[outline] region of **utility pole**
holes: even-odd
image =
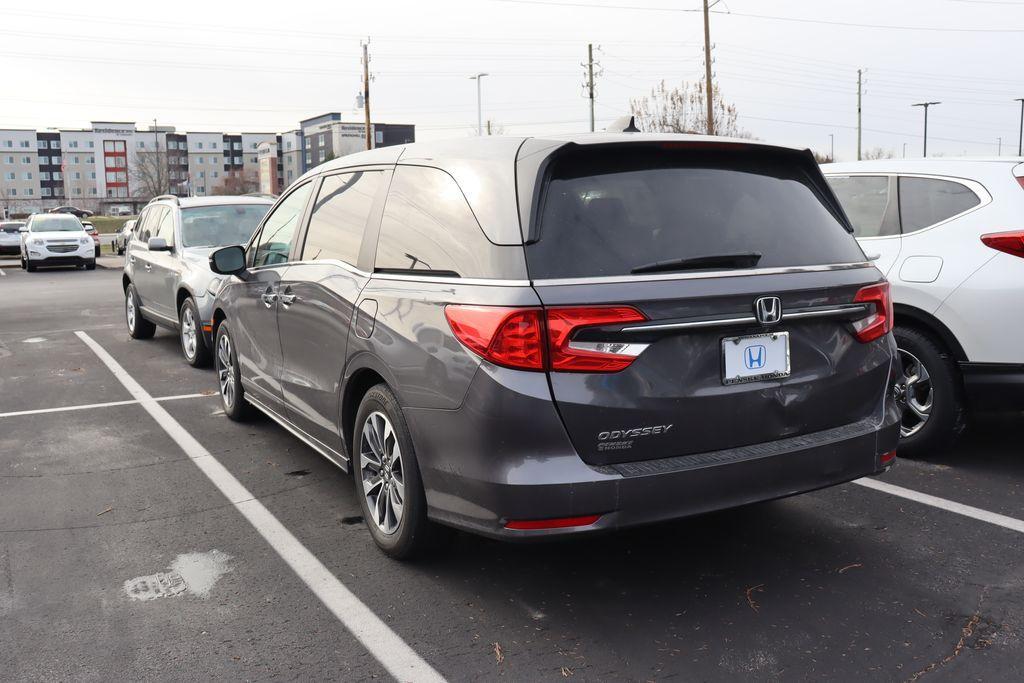
[[[935,101],[931,102],[914,103],[912,106],[919,106],[924,108],[924,131],[923,152],[923,156],[927,158],[927,141],[928,119],[928,110],[930,106],[941,104],[941,102]]]
[[[903,144],[903,155],[902,153],[903,158],[906,158],[907,143],[905,141]]]
[[[595,127],[595,100],[594,77],[593,45],[588,42],[588,60],[587,64],[588,72],[587,83],[589,102],[589,113],[590,131],[594,133]]]
[[[834,145],[834,134],[829,134],[830,140],[830,161],[835,162]]]
[[[707,135],[715,135],[715,129],[713,115],[713,97],[712,74],[711,57],[709,11],[709,4],[708,0],[704,0],[703,5],[705,48],[705,60],[707,124]]]
[[[157,185],[159,189],[159,193],[162,194],[164,185],[162,175],[162,166],[159,155],[159,144],[157,120],[155,117],[153,120],[154,144],[154,162],[156,166],[157,174]]]
[[[1018,147],[1018,156],[1022,156],[1022,142],[1024,142],[1024,98],[1018,98],[1013,101],[1017,101],[1021,102],[1021,108],[1020,127]]]
[[[483,136],[482,104],[482,95],[481,84],[482,78],[490,74],[481,72],[470,76],[469,79],[477,81],[478,109],[478,136]]]
[[[1002,139],[1001,137],[997,137],[997,143],[998,147],[997,156],[1001,156],[1001,151]]]
[[[862,70],[858,68],[857,87],[857,159],[858,161],[862,159]]]
[[[370,89],[369,59],[368,52],[369,36],[366,41],[362,43],[363,84],[363,98],[365,117],[365,131],[366,149],[369,150],[373,148],[373,136],[371,128]]]

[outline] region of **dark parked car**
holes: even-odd
[[[72,206],[60,206],[50,210],[49,213],[65,213],[73,215],[79,218],[87,218],[95,214],[91,211]]]
[[[277,202],[246,247],[227,247],[211,254],[212,269],[230,275],[214,302],[215,359],[224,410],[240,420],[255,406],[339,466],[351,471],[368,528],[377,544],[394,557],[408,557],[426,545],[437,523],[503,539],[529,539],[631,526],[796,494],[883,471],[894,461],[901,413],[892,389],[897,376],[888,284],[860,249],[843,212],[809,152],[735,140],[677,135],[599,134],[541,139],[499,137],[383,148],[331,161],[300,178]]]

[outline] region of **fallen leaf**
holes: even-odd
[[[501,664],[504,660],[504,656],[503,651],[499,643],[495,642],[493,644],[493,651],[496,659],[496,663]]]
[[[563,666],[561,669],[561,673],[563,677],[567,678],[573,676],[575,672],[571,668]]]
[[[753,600],[752,595],[753,591],[763,592],[763,588],[764,584],[759,584],[746,589],[746,598],[750,607],[755,613],[759,611],[759,605]]]
[[[102,511],[96,515],[97,517],[112,511],[113,507],[108,507],[108,508]]]
[[[838,570],[838,573],[841,574],[845,573],[848,570],[854,568],[859,568],[863,566],[862,563],[855,563],[843,567]]]

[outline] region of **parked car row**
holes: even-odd
[[[123,279],[127,327],[133,338],[149,337],[159,324],[176,330],[187,362],[201,366],[211,351],[223,411],[236,421],[261,411],[339,467],[351,473],[366,523],[378,547],[396,558],[411,557],[428,547],[440,527],[451,526],[500,539],[525,540],[627,527],[798,493],[885,471],[894,461],[903,411],[889,284],[852,235],[854,229],[810,153],[753,142],[696,136],[610,133],[548,138],[492,137],[381,148],[330,161],[303,175],[274,203],[216,206],[204,200],[155,199],[141,215],[129,242]],[[218,227],[202,240],[191,237],[189,217],[216,214]]]

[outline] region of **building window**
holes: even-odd
[[[213,179],[219,178],[219,174],[218,171],[212,171],[212,173],[211,174]]]
[[[233,145],[233,149],[236,150],[241,150],[242,146],[241,142],[234,142]]]
[[[19,147],[25,148],[29,148],[30,146],[30,141],[26,140],[24,140],[19,142]]]
[[[310,151],[305,154],[305,162],[307,166],[312,163],[312,159]]]
[[[25,164],[29,164],[33,161],[32,160],[30,156],[23,156],[21,159],[21,163]],[[41,157],[41,163],[45,163],[45,157]]]
[[[95,171],[91,171],[93,172],[90,172],[90,178],[94,180],[96,179],[96,175]]]
[[[5,159],[5,163],[8,164],[14,164],[15,162],[15,157],[11,156],[6,156]]]
[[[9,148],[13,147],[13,142],[10,140],[5,140],[4,143],[4,147]]]
[[[52,193],[51,189],[47,187],[43,187],[42,189],[41,187],[41,196],[44,197],[49,197],[53,194]]]
[[[52,177],[53,181],[61,181],[62,179],[62,173],[60,172],[53,172]]]
[[[71,148],[78,148],[80,143],[76,140],[70,140],[68,146]]]
[[[7,192],[8,196],[16,196],[17,192],[15,188],[9,188]]]
[[[51,157],[50,160],[51,165],[61,166],[61,157]]]
[[[94,164],[95,162],[95,157],[93,156],[88,156],[86,159],[86,163],[90,164]]]
[[[91,140],[87,142],[87,147],[90,148],[94,148],[94,141]]]
[[[197,142],[197,149],[203,149],[204,147],[204,143],[202,142]]]
[[[32,180],[34,175],[30,172],[25,172],[23,175],[23,179],[26,180]]]
[[[205,157],[199,156],[201,157],[197,157],[197,164],[205,164]]]
[[[198,178],[201,179],[205,179],[205,172],[201,171],[200,170],[197,174]]]
[[[241,165],[242,163],[242,157],[238,156],[237,156],[233,158],[233,163],[236,165]]]
[[[46,149],[47,147],[47,141],[45,140],[38,140],[37,143],[37,148],[40,149]]]
[[[25,190],[25,194],[28,196],[33,196],[34,194],[34,189],[32,188],[27,188],[29,189]]]
[[[40,180],[45,181],[49,181],[51,178],[51,174],[48,172],[41,172],[40,175]]]
[[[215,150],[218,149],[218,143],[214,142],[212,142],[211,145],[211,149]]]
[[[15,180],[17,175],[13,172],[9,172],[4,174],[6,175],[4,176],[6,180]]]
[[[144,149],[145,147],[145,141],[138,141],[137,144],[138,149]]]
[[[79,196],[82,195],[82,190],[80,187],[76,187],[75,189],[74,187],[74,194]]]
[[[292,170],[288,170],[287,173],[287,178],[290,182],[293,179],[294,173]]]
[[[319,162],[322,163],[325,161],[326,157],[326,151],[322,149],[321,149],[318,156],[319,158]]]
[[[80,162],[80,157],[78,156],[74,156],[73,159],[73,163],[75,164],[79,164]]]
[[[61,145],[60,144],[60,140],[58,139],[52,139],[54,140],[50,140],[50,149],[60,149]]]
[[[73,178],[76,180],[80,180],[81,178],[81,173],[76,171],[75,173],[74,171]]]
[[[108,171],[107,173],[106,171],[106,180],[109,184],[110,183],[116,182],[116,173],[112,171]]]

